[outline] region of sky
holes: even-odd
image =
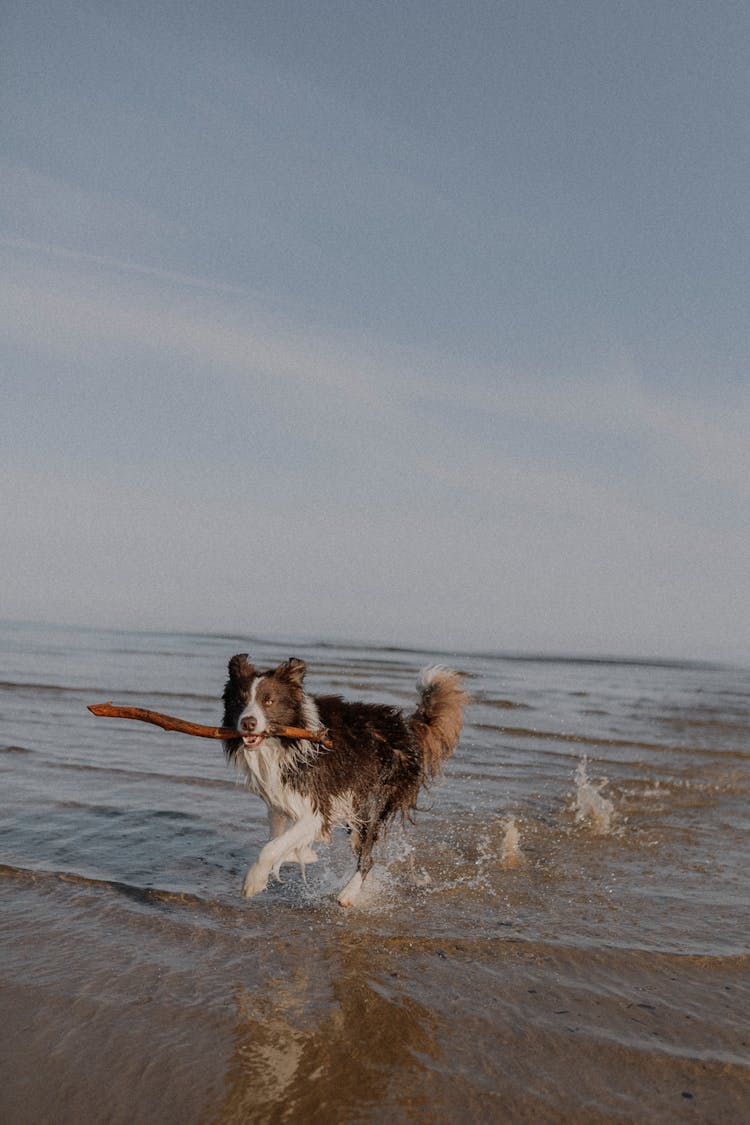
[[[88,625],[368,642],[456,651],[636,656],[750,663],[750,254],[750,7],[731,0],[541,0],[350,2],[6,0],[0,8],[0,315],[2,512],[0,618]]]

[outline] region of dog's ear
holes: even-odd
[[[233,656],[229,662],[228,668],[230,680],[246,680],[251,678],[254,674],[255,670],[252,664],[248,664],[248,653],[241,653]]]
[[[306,671],[306,665],[304,661],[291,657],[275,671],[277,675],[301,688],[303,679]]]

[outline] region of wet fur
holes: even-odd
[[[317,840],[329,841],[332,828],[346,824],[357,861],[357,871],[337,899],[343,905],[352,905],[371,867],[373,846],[395,816],[410,817],[415,810],[420,789],[436,777],[459,741],[465,700],[460,674],[444,668],[426,669],[420,680],[420,698],[414,714],[407,716],[389,705],[347,701],[336,695],[310,696],[303,689],[305,662],[293,658],[274,669],[259,673],[242,653],[231,658],[225,692],[223,725],[238,730],[238,737],[224,743],[227,756],[243,770],[249,788],[266,802],[272,836],[245,877],[242,893],[249,897],[264,890],[271,872],[277,876],[282,863],[292,860],[304,865],[318,858],[311,846]],[[277,726],[298,726],[309,730],[326,727],[333,747],[272,737],[259,739],[260,733]]]

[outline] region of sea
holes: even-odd
[[[750,1120],[750,670],[711,664],[417,650],[227,635],[117,631],[6,623],[0,630],[0,1115],[3,1125],[177,1123],[707,1122],[744,1125]],[[396,824],[377,850],[375,868],[356,907],[341,909],[335,898],[355,867],[343,829],[304,872],[292,865],[251,901],[240,897],[244,872],[267,838],[266,810],[225,761],[222,745],[137,722],[92,716],[87,705],[112,700],[211,725],[219,723],[227,660],[238,651],[266,669],[294,654],[307,662],[307,690],[413,708],[419,669],[438,662],[463,670],[472,699],[462,740],[441,781],[424,793],[414,823]]]

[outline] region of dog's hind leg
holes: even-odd
[[[348,907],[353,905],[360,893],[363,881],[363,878],[358,868],[352,877],[343,889],[339,893],[337,899],[339,905],[343,907]]]
[[[296,854],[298,850],[307,848],[319,834],[322,823],[319,815],[308,812],[295,822],[280,835],[273,838],[263,847],[257,860],[248,870],[243,885],[243,895],[250,898],[264,890],[271,872],[277,870],[283,862]]]
[[[347,907],[352,906],[359,896],[364,881],[373,865],[372,850],[377,841],[380,825],[379,818],[363,825],[359,840],[357,869],[352,877],[343,889],[338,893],[337,900],[340,906]]]

